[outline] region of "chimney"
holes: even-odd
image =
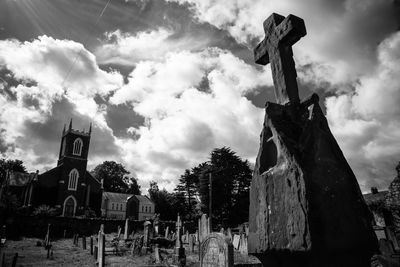
[[[378,192],[378,191],[377,187],[371,187],[371,193],[373,194],[377,194]]]

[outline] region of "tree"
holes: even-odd
[[[214,225],[219,223],[224,225],[229,224],[234,225],[248,220],[249,198],[249,190],[252,174],[249,164],[247,160],[243,160],[233,151],[228,147],[214,149],[211,153],[211,157],[209,162],[202,163],[192,171],[198,176],[198,190],[202,205],[202,212],[209,213],[209,176],[211,173],[212,187],[212,210]]]
[[[128,188],[126,192],[126,193],[131,194],[137,195],[141,195],[140,184],[139,186],[137,178],[131,177],[129,177],[129,183]]]
[[[186,169],[184,174],[179,178],[179,183],[175,189],[176,195],[179,201],[179,203],[183,203],[181,214],[183,214],[185,220],[193,220],[196,216],[196,206],[197,200],[196,202],[197,191],[198,177],[190,169]]]
[[[164,189],[160,191],[157,182],[151,180],[150,185],[148,192],[151,199],[155,205],[155,213],[160,214],[160,219],[165,220],[175,220],[178,212],[181,206],[176,196],[174,193],[170,193]]]
[[[23,161],[17,159],[13,160],[9,159],[8,160],[3,158],[4,159],[0,159],[0,185],[6,177],[7,170],[10,171],[20,172],[25,173],[27,172],[25,167],[23,163]]]
[[[136,179],[128,176],[130,172],[126,170],[122,164],[111,161],[105,161],[97,166],[96,166],[92,173],[95,178],[100,181],[103,180],[103,186],[105,191],[120,193],[126,193],[135,192],[140,194],[140,188],[138,184]]]

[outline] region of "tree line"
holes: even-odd
[[[155,212],[160,214],[160,219],[165,220],[175,220],[178,213],[182,216],[184,220],[193,221],[203,213],[209,214],[209,204],[210,182],[211,180],[212,209],[213,225],[219,225],[230,226],[239,224],[248,220],[249,198],[249,189],[252,175],[252,171],[249,162],[240,158],[236,153],[227,147],[213,149],[208,160],[190,169],[186,169],[183,174],[179,177],[178,183],[173,192],[169,192],[165,189],[160,189],[156,181],[151,181],[149,186],[148,193],[149,197],[155,204]],[[90,172],[94,177],[103,183],[104,190],[110,192],[123,193],[141,195],[141,189],[137,178],[131,176],[129,171],[121,164],[114,161],[105,161],[97,166]],[[12,170],[26,173],[26,169],[21,160],[12,160],[0,159],[0,182],[5,178],[6,170]]]

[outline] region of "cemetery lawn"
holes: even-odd
[[[89,266],[91,267],[96,266],[96,262],[90,252],[89,241],[86,250],[83,250],[81,244],[81,238],[78,246],[73,246],[73,239],[60,239],[52,242],[53,250],[53,257],[47,258],[47,251],[41,246],[36,246],[37,241],[44,241],[36,238],[24,238],[18,241],[8,240],[7,241],[4,247],[0,248],[0,252],[6,254],[5,266],[11,266],[12,260],[15,253],[18,253],[17,266],[31,267],[46,266],[77,266],[84,267]],[[155,264],[152,253],[140,256],[136,255],[132,257],[129,252],[123,256],[111,255],[107,255],[105,259],[106,266],[120,267],[127,266],[160,266]],[[187,260],[188,266],[198,266],[198,258],[197,253],[189,253]],[[165,261],[171,262],[171,258],[173,253],[173,249],[169,250],[162,250],[161,255],[169,259]],[[162,265],[167,266],[167,264],[160,264]]]

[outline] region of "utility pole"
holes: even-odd
[[[209,175],[209,220],[210,234],[212,231],[212,174],[210,170]]]

